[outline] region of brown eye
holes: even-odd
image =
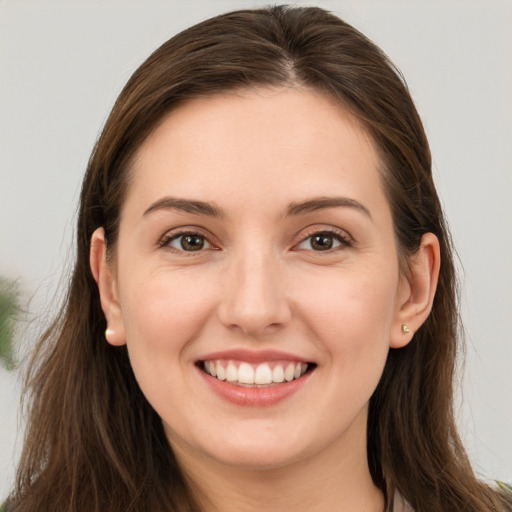
[[[314,250],[318,250],[320,251],[324,250],[328,250],[332,248],[334,244],[334,240],[333,236],[324,234],[318,234],[320,235],[315,235],[311,237],[311,241],[310,242],[311,246]]]
[[[341,247],[347,247],[351,246],[351,241],[341,234],[336,232],[322,231],[313,234],[304,239],[298,246],[299,249],[306,250],[311,250],[319,252],[322,251],[327,251]]]
[[[204,238],[198,235],[186,235],[181,237],[180,238],[180,242],[182,250],[191,251],[195,251],[199,250],[203,248],[205,244]]]
[[[211,247],[209,243],[204,236],[196,233],[182,233],[171,237],[165,245],[167,245],[173,248],[181,251],[190,252],[200,251],[200,250]]]

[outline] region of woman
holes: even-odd
[[[457,312],[450,242],[431,175],[428,144],[420,120],[401,77],[378,48],[350,26],[319,8],[277,8],[235,12],[200,23],[163,44],[133,75],[117,101],[90,160],[81,195],[75,269],[64,309],[39,343],[29,381],[33,405],[16,488],[8,506],[13,511],[345,510],[486,511],[507,509],[507,497],[476,480],[456,432],[452,408],[452,382],[456,352]]]

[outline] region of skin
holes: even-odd
[[[139,147],[128,192],[121,214],[119,238],[112,264],[108,264],[102,228],[92,236],[91,265],[109,327],[108,342],[114,345],[127,344],[134,372],[146,397],[160,415],[175,455],[206,509],[224,511],[279,510],[320,511],[383,510],[384,499],[371,481],[366,458],[366,424],[369,400],[381,376],[388,350],[406,345],[430,312],[439,270],[439,246],[433,234],[425,234],[418,252],[410,259],[410,274],[405,278],[400,271],[390,209],[378,170],[381,166],[371,139],[356,119],[321,93],[302,88],[255,89],[190,101],[171,113]],[[297,392],[270,407],[245,407],[225,401],[206,386],[195,363],[209,353],[232,349],[285,351],[317,365]],[[159,207],[147,210],[166,197],[206,202],[223,212],[222,217]],[[287,215],[290,205],[325,197],[347,198],[353,203]],[[183,251],[177,232],[199,232],[205,247],[198,251]],[[312,234],[334,230],[332,250],[320,250],[312,244]],[[412,333],[402,333],[401,324],[407,324]]]

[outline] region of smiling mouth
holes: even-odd
[[[271,361],[258,364],[253,364],[243,361],[225,360],[217,359],[198,362],[198,367],[208,375],[215,378],[220,381],[225,381],[237,386],[258,388],[273,386],[293,381],[299,379],[307,373],[312,371],[317,366],[313,363],[309,363],[288,361]]]

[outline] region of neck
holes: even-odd
[[[203,510],[219,512],[229,512],[235,509],[239,512],[287,512],[291,510],[303,512],[354,512],[363,510],[367,512],[382,512],[384,508],[384,498],[380,490],[373,484],[367,463],[366,450],[366,435],[359,435],[358,438],[349,440],[354,444],[347,445],[345,440],[337,446],[332,444],[311,456],[281,467],[269,468],[243,468],[227,465],[205,456],[200,458],[196,456],[192,458],[178,447],[174,447],[180,465],[184,470],[197,499]],[[348,450],[341,447],[351,446]]]

